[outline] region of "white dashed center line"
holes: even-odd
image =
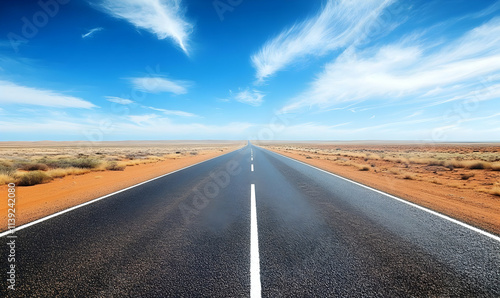
[[[251,169],[252,173],[254,170],[254,166],[255,165],[251,164]]]
[[[256,211],[255,185],[255,184],[251,184],[251,224],[250,263],[251,285],[251,297],[254,298],[261,297],[261,291],[260,268],[259,250],[258,241],[257,214]]]

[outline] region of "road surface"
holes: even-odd
[[[376,296],[446,296],[500,297],[500,242],[496,236],[479,232],[367,188],[250,144],[244,148],[159,178],[16,231],[16,291],[6,289],[8,245],[3,244],[0,250],[3,278],[0,296],[19,297],[219,297],[301,297]],[[3,235],[2,242],[7,243],[7,237]]]

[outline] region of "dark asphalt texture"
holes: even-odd
[[[0,249],[2,282],[0,297],[249,297],[250,291],[250,185],[255,183],[259,240],[262,297],[336,297],[343,296],[396,297],[423,296],[500,297],[500,242],[384,195],[250,144],[241,149],[163,177],[16,232],[16,291],[8,291],[6,287],[8,246],[3,244]],[[254,152],[254,172],[250,171],[250,149]],[[7,237],[0,240],[7,244]]]

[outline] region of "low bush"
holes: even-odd
[[[410,173],[406,173],[403,175],[403,179],[408,180],[416,180],[416,176]]]
[[[467,165],[466,167],[470,169],[485,169],[486,167],[486,163],[482,161],[475,161],[477,162],[472,162]]]
[[[475,174],[471,173],[465,173],[461,175],[461,179],[463,180],[467,180],[475,176]]]
[[[10,175],[2,174],[0,174],[0,185],[3,185],[8,184],[14,182],[15,182],[15,178]]]
[[[494,171],[500,171],[500,163],[496,162],[491,164],[491,169]]]
[[[2,164],[0,164],[0,174],[5,175],[11,176],[10,175],[14,174],[15,170],[15,168],[14,167]]]
[[[25,164],[20,166],[19,168],[20,170],[29,171],[46,171],[50,168],[45,164],[41,163],[27,163]]]
[[[361,165],[358,169],[360,170],[358,171],[368,171],[370,170],[370,166],[366,165],[362,166]]]
[[[127,166],[121,165],[120,165],[116,162],[111,162],[106,166],[106,170],[115,171],[123,171],[126,167]]]
[[[45,173],[41,171],[32,171],[26,173],[19,177],[17,181],[17,185],[22,186],[30,186],[43,183],[52,180],[50,176]]]
[[[428,162],[428,166],[444,166],[445,164],[445,162],[444,161],[436,160],[431,160]]]
[[[77,158],[73,159],[69,159],[51,160],[46,159],[39,161],[45,163],[48,167],[53,168],[71,168],[69,167],[82,168],[91,169],[96,168],[99,166],[101,162],[99,160],[90,158]]]

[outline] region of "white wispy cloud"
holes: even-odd
[[[22,104],[42,106],[61,108],[81,108],[88,109],[96,107],[93,103],[76,97],[65,95],[55,91],[22,86],[11,82],[0,80],[0,104]]]
[[[170,80],[160,77],[143,77],[141,78],[132,78],[130,79],[134,87],[142,91],[150,93],[160,93],[167,92],[177,94],[185,94],[188,92],[188,88],[194,84],[189,81],[174,80]]]
[[[134,103],[134,101],[127,99],[120,98],[120,97],[107,96],[105,97],[107,101],[124,105],[129,105]]]
[[[184,10],[181,4],[181,0],[105,0],[102,4],[103,9],[114,17],[124,19],[137,27],[148,31],[156,35],[160,39],[171,38],[187,55],[188,49],[189,37],[193,29],[193,25],[187,21],[184,15]]]
[[[412,100],[445,102],[451,100],[463,98],[463,95],[473,93],[485,100],[493,98],[497,92],[497,88],[492,88],[496,82],[486,79],[500,73],[500,18],[496,18],[466,33],[461,37],[443,44],[438,47],[428,45],[420,39],[404,39],[400,42],[373,49],[357,52],[353,50],[345,52],[334,61],[326,65],[324,69],[303,93],[299,95],[283,108],[283,112],[298,110],[315,106],[322,108],[327,108],[340,103],[377,99],[386,101],[405,99],[412,95]],[[481,89],[488,89],[481,94]]]
[[[152,110],[159,111],[166,115],[171,115],[185,117],[196,117],[197,115],[192,113],[178,110],[170,110],[152,107],[145,107]]]
[[[101,27],[97,27],[92,29],[88,32],[84,34],[82,34],[82,37],[83,39],[92,37],[95,33],[103,30],[103,28]]]
[[[500,10],[500,1],[496,1],[496,2],[484,9],[483,10],[476,13],[469,14],[467,17],[472,18],[481,18],[492,14],[495,13]]]
[[[334,50],[347,47],[362,39],[368,34],[372,23],[377,20],[382,11],[394,1],[392,0],[329,0],[320,13],[313,17],[284,30],[277,36],[267,41],[259,51],[250,58],[256,70],[256,78],[261,81],[300,59],[310,56],[322,56]]]
[[[261,92],[255,89],[250,90],[248,87],[247,89],[243,90],[239,90],[239,92],[235,93],[233,93],[230,89],[230,96],[235,100],[241,103],[247,104],[253,106],[259,106],[263,103],[263,99],[265,95]]]
[[[155,114],[147,114],[145,115],[129,115],[128,118],[131,121],[137,124],[141,124],[149,122],[153,119],[158,118],[159,116]]]

